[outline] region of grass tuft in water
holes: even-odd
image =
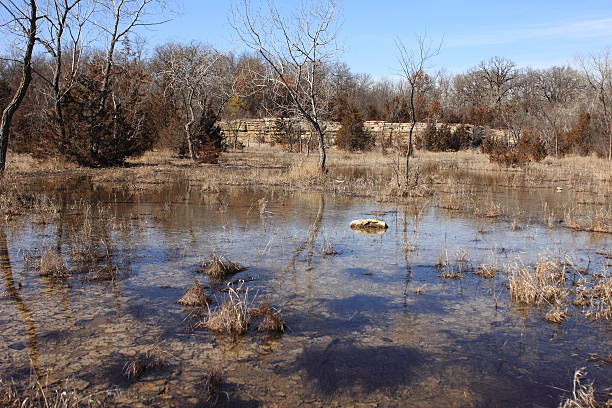
[[[251,311],[252,316],[259,318],[258,329],[260,331],[276,332],[280,333],[284,332],[286,327],[286,323],[281,319],[280,311],[272,307],[269,303],[264,301],[254,308]]]
[[[130,380],[137,380],[143,376],[148,371],[164,366],[166,362],[165,358],[160,354],[156,347],[143,352],[130,359],[125,363],[122,371],[124,376]]]
[[[545,302],[550,303],[561,302],[565,297],[565,268],[559,261],[546,258],[541,258],[533,269],[522,265],[516,267],[512,272],[509,282],[510,294],[514,300],[527,304],[533,304],[537,305]]]
[[[251,319],[250,303],[248,289],[243,294],[232,288],[229,288],[226,301],[221,304],[217,309],[208,311],[208,315],[205,320],[197,324],[196,327],[203,327],[215,332],[231,335],[242,335],[247,332]]]
[[[210,303],[210,299],[204,292],[204,288],[196,281],[193,286],[189,288],[186,292],[177,302],[179,304],[183,306],[208,307]]]
[[[203,272],[208,275],[215,279],[222,279],[227,276],[233,275],[246,269],[246,267],[228,260],[224,257],[216,254],[212,252],[208,261],[203,264],[204,269]]]
[[[62,256],[59,252],[49,247],[38,259],[34,260],[29,259],[30,257],[26,257],[25,263],[31,265],[41,276],[61,280],[69,278],[71,276]]]
[[[583,379],[587,374],[584,367],[575,371],[573,380],[572,395],[564,399],[559,406],[559,408],[604,408],[609,406],[608,402],[604,403],[601,403],[597,400],[593,383],[589,383],[583,384]]]

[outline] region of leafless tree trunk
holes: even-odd
[[[40,18],[36,0],[30,0],[26,2],[21,6],[17,6],[15,1],[7,0],[9,1],[0,1],[0,7],[4,9],[8,14],[18,33],[26,39],[26,46],[21,60],[22,66],[22,74],[20,83],[12,99],[3,111],[0,126],[0,178],[4,172],[6,164],[6,158],[9,142],[12,118],[22,102],[25,96],[32,79],[32,57],[37,35],[37,25]]]
[[[51,69],[52,75],[51,79],[44,78],[52,90],[49,96],[53,103],[53,114],[61,140],[66,140],[66,127],[62,107],[64,100],[72,88],[79,71],[81,57],[83,53],[81,45],[84,28],[95,10],[93,5],[89,8],[81,6],[85,2],[81,0],[54,0],[49,2],[46,12],[46,19],[49,29],[48,37],[38,36],[37,40],[45,47],[51,58]],[[68,35],[70,57],[68,61],[65,55],[66,47],[65,36]]]
[[[598,101],[601,106],[603,113],[604,126],[608,135],[608,160],[612,160],[612,107],[610,106],[612,102],[612,56],[611,51],[608,47],[599,55],[591,55],[588,59],[584,58],[580,59],[580,63],[585,73],[588,82],[592,89],[596,92]]]
[[[185,45],[171,44],[158,50],[161,67],[160,74],[168,80],[168,85],[175,97],[183,119],[183,124],[190,158],[194,161],[198,160],[194,145],[193,127],[208,104],[214,99],[219,100],[216,104],[220,109],[232,93],[224,89],[222,85],[229,82],[222,77],[216,68],[216,64],[220,61],[221,55],[209,47],[198,44]]]
[[[409,98],[411,114],[411,126],[409,130],[408,143],[405,159],[405,178],[407,183],[410,175],[409,166],[410,158],[413,154],[413,133],[417,122],[415,100],[415,95],[425,86],[427,76],[425,71],[428,67],[427,62],[438,54],[442,44],[434,46],[424,33],[416,36],[416,40],[418,49],[416,52],[409,50],[401,40],[396,39],[396,46],[398,53],[398,59],[401,71],[410,88],[409,94]]]
[[[318,138],[319,156],[318,166],[321,172],[325,171],[326,159],[324,118],[329,114],[329,102],[330,96],[326,89],[325,72],[326,65],[337,54],[335,22],[337,5],[335,0],[319,0],[311,2],[288,20],[281,15],[278,9],[271,2],[267,15],[263,16],[254,13],[248,0],[241,0],[240,8],[235,10],[232,22],[234,28],[244,44],[258,53],[273,71],[267,79],[276,91],[289,97],[292,110],[307,123]]]

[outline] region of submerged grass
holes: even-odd
[[[157,347],[155,347],[138,354],[132,358],[131,358],[124,364],[122,372],[125,377],[133,381],[140,379],[146,372],[166,365],[166,359],[160,352]]]

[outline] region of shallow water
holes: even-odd
[[[510,300],[504,274],[485,280],[468,271],[461,279],[444,279],[435,265],[441,259],[467,251],[470,266],[493,261],[504,271],[516,263],[532,264],[543,253],[567,258],[577,267],[588,267],[592,274],[606,271],[610,262],[603,254],[612,248],[610,235],[579,232],[540,224],[543,200],[558,200],[559,195],[514,189],[481,192],[482,201],[493,197],[516,211],[513,217],[484,218],[442,210],[427,200],[416,200],[408,206],[328,195],[230,189],[208,194],[185,182],[149,192],[93,190],[81,180],[64,193],[70,203],[82,190],[87,197],[79,206],[66,205],[61,218],[6,225],[0,233],[0,260],[4,285],[0,294],[0,370],[7,377],[48,376],[49,382],[69,378],[69,386],[87,395],[113,389],[113,394],[98,394],[118,406],[195,406],[202,402],[204,376],[214,370],[223,375],[221,406],[332,406],[515,407],[556,406],[570,385],[574,370],[585,366],[597,389],[611,387],[612,368],[591,357],[606,357],[612,348],[610,322],[588,320],[579,308],[568,306],[569,319],[558,325],[543,320],[547,308],[522,306]],[[229,280],[244,279],[253,303],[265,299],[280,309],[289,329],[280,337],[252,331],[238,340],[193,327],[189,310],[175,303],[196,280],[209,287],[206,291],[220,303],[224,298],[221,285],[196,272],[212,250],[249,268]],[[24,252],[59,247],[70,265],[69,250],[73,231],[91,223],[94,237],[107,239],[112,260],[120,267],[120,278],[113,282],[86,282],[78,274],[64,282],[52,282],[24,265]],[[166,357],[167,365],[144,375],[139,381],[129,382],[121,374],[124,363],[132,356],[154,346]],[[347,227],[352,219],[375,216],[385,220],[390,228],[381,235],[356,234]],[[513,230],[510,223],[519,215],[522,228]],[[338,253],[334,256],[323,254],[330,246]]]

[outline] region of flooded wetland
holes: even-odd
[[[440,171],[431,183],[436,194],[397,201],[305,189],[234,185],[210,189],[197,180],[180,177],[142,189],[96,184],[88,174],[57,182],[34,183],[32,189],[45,192],[55,205],[26,219],[7,216],[0,228],[0,263],[2,278],[0,293],[0,369],[4,381],[14,381],[16,387],[35,378],[48,389],[72,392],[90,405],[121,406],[345,407],[553,407],[572,394],[575,370],[584,368],[583,386],[593,382],[598,399],[609,402],[612,373],[611,303],[612,235],[595,227],[610,225],[610,194],[594,194],[543,184],[537,189],[526,181],[510,186],[492,174],[450,176]],[[341,188],[345,179],[354,184],[374,176],[370,173],[336,168],[330,182]],[[360,232],[349,229],[351,220],[371,217],[387,222],[388,230]]]

